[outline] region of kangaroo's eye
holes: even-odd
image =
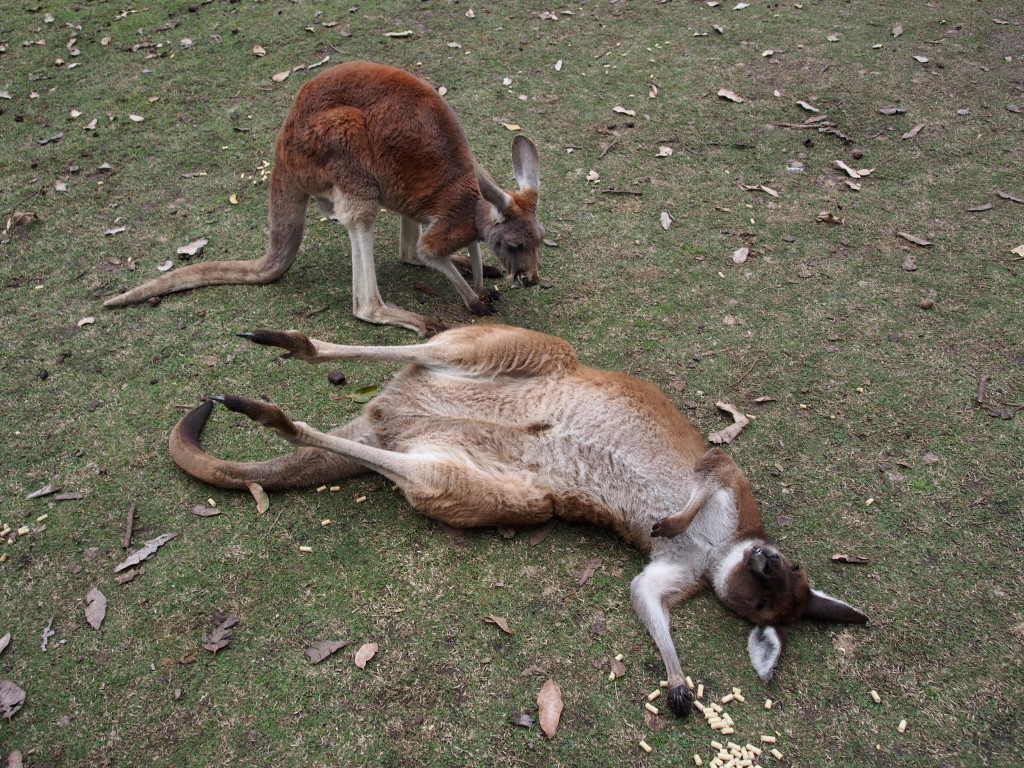
[[[766,598],[761,598],[757,603],[755,607],[755,611],[760,611],[764,609],[768,602]]]

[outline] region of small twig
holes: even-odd
[[[599,155],[598,159],[602,158],[614,147],[618,144],[618,140],[615,140],[608,145]]]
[[[700,352],[694,355],[692,359],[696,361],[705,357],[733,350],[730,346],[729,348],[716,349],[705,352]]]
[[[134,522],[134,518],[137,511],[137,507],[133,502],[129,502],[129,505],[126,518],[125,530],[122,542],[122,547],[127,550],[130,546],[133,532]]]
[[[331,307],[328,305],[314,310],[310,310],[305,312],[299,313],[299,316],[305,318],[309,318],[315,315],[323,312],[329,309]]]
[[[624,195],[629,195],[642,196],[644,192],[638,191],[625,190],[611,189],[601,190],[601,194]]]
[[[976,395],[976,402],[980,404],[984,403],[986,399],[987,389],[987,384],[990,379],[990,375],[985,375],[980,378]]]
[[[751,372],[756,365],[757,361],[756,358],[750,366],[742,376],[735,382],[730,386],[734,387],[739,385]]]

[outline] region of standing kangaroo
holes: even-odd
[[[352,243],[353,315],[367,322],[402,326],[427,337],[443,329],[439,322],[384,302],[378,290],[373,254],[374,224],[381,206],[401,214],[400,258],[405,262],[433,267],[449,278],[473,314],[493,314],[493,294],[486,290],[479,241],[484,239],[517,285],[534,285],[538,280],[538,248],[544,231],[537,218],[539,163],[536,147],[524,136],[516,136],[512,144],[513,171],[520,191],[507,193],[474,160],[466,135],[453,110],[430,85],[406,71],[356,60],[330,68],[301,86],[278,135],[270,187],[270,242],[264,257],[251,261],[198,263],[179,268],[105,302],[104,307],[119,307],[175,291],[210,285],[272,282],[286,272],[295,260],[303,236],[308,200],[314,196],[324,212],[346,226]],[[451,256],[462,248],[469,248],[473,287],[467,283]]]
[[[208,401],[187,415],[171,430],[170,453],[185,472],[221,488],[244,488],[253,481],[270,490],[313,486],[373,470],[397,484],[411,505],[425,515],[456,527],[530,525],[557,518],[607,527],[651,557],[649,565],[631,582],[632,603],[659,649],[668,674],[670,708],[679,715],[687,714],[692,702],[670,633],[667,608],[709,586],[728,608],[756,625],[747,643],[751,662],[763,681],[770,680],[783,648],[787,625],[799,618],[862,623],[868,618],[848,604],[809,587],[807,575],[765,540],[759,509],[744,474],[727,454],[708,447],[699,433],[654,385],[621,373],[594,369],[580,363],[570,343],[534,331],[495,325],[451,329],[422,344],[392,347],[338,345],[311,339],[297,331],[258,331],[240,334],[256,343],[280,347],[291,357],[314,364],[336,359],[408,363],[355,420],[326,434],[288,418],[275,404],[230,396],[212,398],[273,430],[301,450],[270,461],[237,464],[203,452],[198,441],[214,403]]]

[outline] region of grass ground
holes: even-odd
[[[411,333],[362,324],[351,317],[347,238],[313,211],[297,265],[274,286],[209,288],[114,312],[100,309],[103,298],[146,280],[187,241],[209,238],[205,258],[255,258],[266,246],[266,168],[277,128],[308,68],[275,83],[270,76],[299,66],[364,57],[408,69],[445,88],[483,165],[510,184],[508,123],[519,125],[541,148],[543,221],[555,245],[542,253],[547,290],[503,291],[500,320],[567,337],[588,363],[627,370],[659,384],[706,433],[725,424],[713,403],[727,398],[757,417],[730,449],[755,486],[769,531],[810,570],[815,585],[855,603],[872,617],[868,627],[795,626],[776,680],[763,686],[745,661],[746,627],[706,595],[676,609],[673,624],[685,669],[715,697],[741,685],[749,703],[731,708],[742,740],[777,731],[783,766],[1019,766],[1024,622],[1022,577],[1022,261],[1010,250],[1024,244],[1024,16],[1013,2],[754,2],[626,1],[556,5],[376,2],[344,7],[312,2],[149,2],[146,6],[10,0],[0,21],[0,225],[19,210],[35,216],[5,231],[0,246],[0,422],[0,521],[34,531],[0,546],[0,635],[11,632],[0,675],[26,690],[25,708],[0,725],[0,751],[21,750],[28,766],[110,765],[669,766],[712,755],[704,723],[645,714],[643,700],[662,675],[659,657],[628,604],[628,583],[642,559],[607,533],[562,524],[540,546],[482,529],[455,538],[412,512],[385,482],[367,476],[333,493],[277,493],[263,516],[246,494],[210,489],[182,475],[166,455],[166,433],[185,407],[207,392],[267,393],[296,417],[329,428],[356,412],[318,372],[242,344],[234,330],[295,327],[320,338],[357,343],[411,343]],[[387,299],[455,324],[472,321],[442,278],[398,264],[396,222],[384,216],[378,235],[378,273]],[[219,413],[210,426],[210,449],[230,458],[266,458],[284,449],[273,437]],[[165,532],[177,534],[130,584],[114,582],[128,504],[138,505],[134,546]],[[535,695],[546,676],[561,683],[566,707],[556,739],[509,723],[509,715],[536,714]],[[215,610],[240,616],[229,646],[214,656],[199,647]],[[84,596],[97,586],[110,601],[100,632],[84,623]],[[386,366],[350,365],[345,392],[387,380]],[[302,650],[323,638],[352,644],[316,667]],[[834,161],[874,170],[855,192]],[[381,648],[363,671],[352,665],[353,649],[372,641]],[[24,498],[49,483],[82,499]],[[818,114],[846,137],[795,126]],[[627,676],[608,682],[608,658],[625,654]],[[596,557],[604,565],[582,586],[573,575]],[[223,513],[207,519],[189,512],[211,497]],[[508,617],[513,635],[481,620],[488,614]],[[835,552],[866,556],[862,566],[833,562]],[[903,231],[934,244],[921,248],[895,234]],[[715,95],[724,87],[745,98],[738,104]],[[768,185],[778,198],[739,185]]]

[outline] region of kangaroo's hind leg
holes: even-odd
[[[577,360],[574,349],[568,342],[545,334],[520,328],[490,324],[452,329],[424,343],[399,346],[364,346],[340,345],[313,339],[298,331],[257,330],[239,335],[259,344],[279,347],[287,351],[284,357],[298,359],[313,364],[336,360],[380,361],[416,364],[451,375],[470,377],[512,376],[525,378],[566,373],[577,365]]]

